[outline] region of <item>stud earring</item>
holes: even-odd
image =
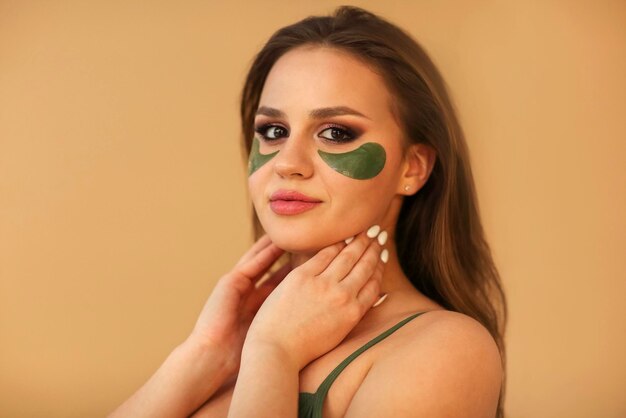
[[[410,187],[409,185],[405,185],[404,188],[405,191],[407,191],[411,188]]]

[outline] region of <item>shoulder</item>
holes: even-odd
[[[431,354],[442,352],[448,356],[467,355],[480,355],[486,359],[497,360],[496,363],[500,364],[500,355],[495,341],[487,329],[479,322],[470,316],[456,312],[442,309],[427,312],[415,318],[413,326],[407,334],[408,343],[402,346],[402,351],[406,354],[422,349],[429,350]]]
[[[346,417],[367,416],[443,416],[484,417],[495,415],[502,377],[501,359],[497,345],[488,330],[480,323],[467,315],[445,310],[436,310],[420,315],[405,325],[402,342],[396,349],[377,359],[354,396]]]
[[[406,342],[395,351],[380,359],[380,367],[396,367],[407,359],[415,362],[415,368],[419,368],[419,372],[430,374],[433,380],[449,379],[458,382],[462,379],[475,382],[479,380],[497,384],[498,390],[502,372],[501,367],[501,359],[497,344],[487,329],[478,321],[466,315],[456,312],[445,310],[437,310],[424,313],[413,320],[406,326],[413,325],[406,333]]]

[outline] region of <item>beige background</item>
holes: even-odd
[[[311,14],[328,13],[341,1],[234,1],[229,4],[195,1],[0,1],[0,415],[10,417],[102,417],[137,389],[187,335],[216,280],[231,267],[251,242],[249,210],[238,140],[238,96],[249,61],[273,30]],[[388,1],[354,2],[392,20],[415,35],[439,66],[449,85],[469,141],[484,223],[510,302],[508,393],[506,408],[508,417],[624,417],[626,373],[626,261],[626,170],[623,163],[626,152],[626,1]]]

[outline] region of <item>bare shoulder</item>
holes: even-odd
[[[423,350],[427,350],[429,354],[438,356],[443,355],[449,358],[454,358],[465,355],[480,356],[482,360],[491,361],[498,365],[500,364],[500,354],[496,343],[489,331],[479,322],[470,316],[456,312],[442,309],[427,312],[419,316],[408,336],[409,342],[402,347],[403,354],[413,353]]]
[[[412,320],[403,334],[402,343],[375,361],[352,400],[345,417],[392,416],[398,417],[425,416],[494,417],[497,405],[502,379],[501,357],[495,341],[485,327],[474,319],[466,315],[446,310],[438,310],[425,313]]]

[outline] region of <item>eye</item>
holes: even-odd
[[[345,127],[338,125],[330,125],[321,132],[324,132],[329,131],[331,136],[324,136],[320,132],[320,136],[332,142],[341,143],[345,143],[353,141],[357,135],[351,130]]]
[[[258,127],[255,127],[254,131],[260,135],[265,141],[269,142],[277,140],[281,136],[286,134],[287,130],[281,126],[277,125],[266,124]]]

